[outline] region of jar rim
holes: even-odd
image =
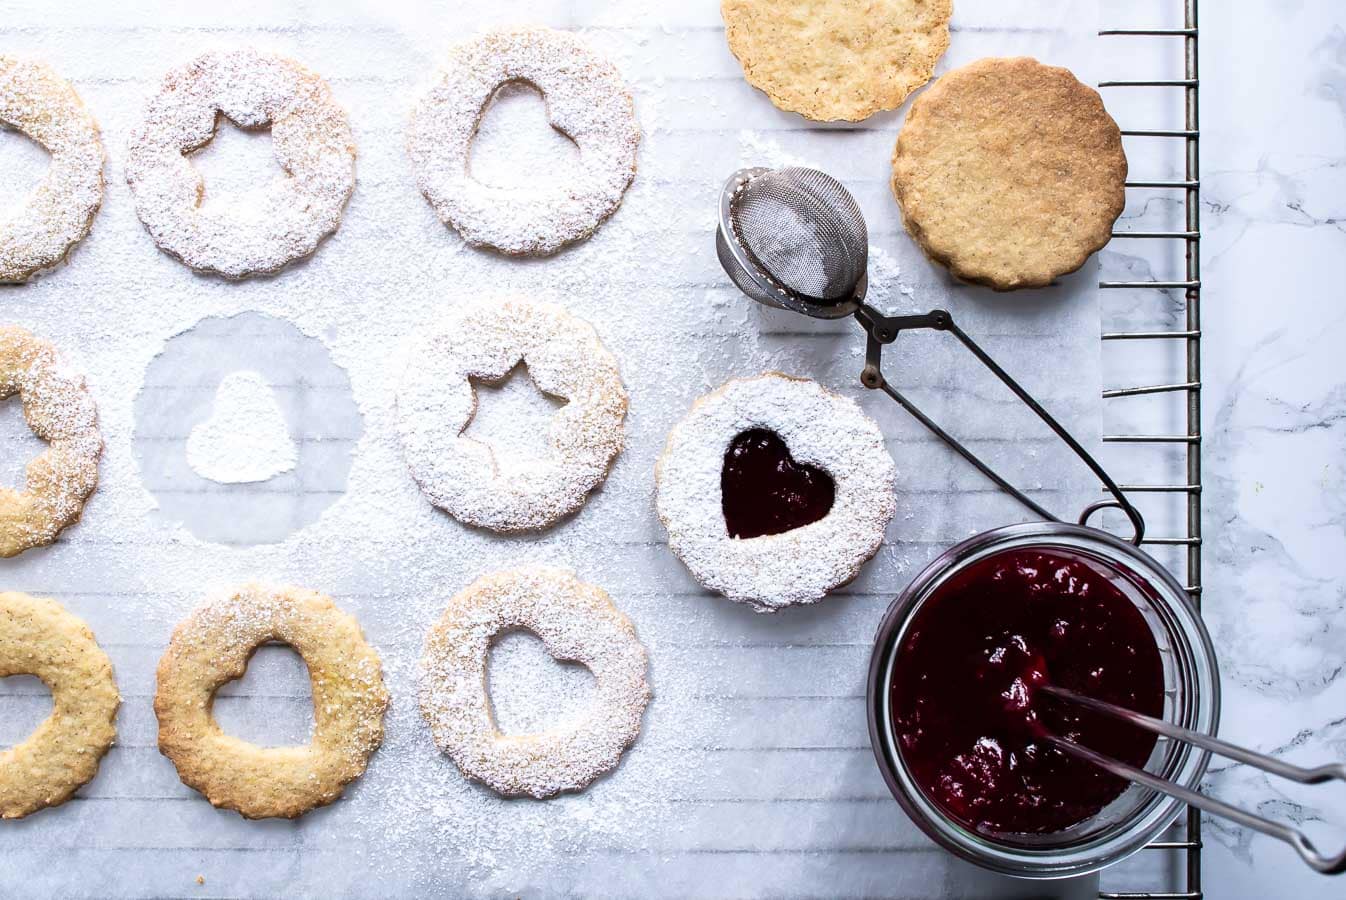
[[[1057,522],[1036,522],[1002,527],[974,535],[952,547],[928,564],[892,602],[878,627],[870,662],[867,686],[867,709],[872,750],[889,790],[915,824],[936,843],[965,860],[1003,874],[1036,879],[1062,878],[1091,873],[1132,855],[1170,825],[1184,809],[1183,802],[1153,791],[1124,818],[1085,838],[1071,835],[1072,828],[1059,833],[1071,836],[1060,844],[1051,844],[1049,835],[1031,845],[998,841],[963,826],[929,799],[905,767],[892,725],[888,691],[894,664],[906,627],[927,598],[953,574],[973,562],[1010,549],[1039,546],[1085,553],[1143,580],[1151,588],[1162,625],[1177,649],[1177,677],[1183,686],[1182,726],[1214,736],[1219,721],[1220,687],[1213,645],[1200,615],[1177,580],[1158,561],[1131,544],[1096,528]],[[1164,775],[1187,787],[1197,788],[1210,760],[1209,752],[1180,743],[1167,755]]]

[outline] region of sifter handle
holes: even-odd
[[[882,347],[895,341],[901,331],[929,329],[951,333],[1054,432],[1090,469],[1102,482],[1114,499],[1093,503],[1083,511],[1078,521],[1083,526],[1095,512],[1105,508],[1116,508],[1125,512],[1133,527],[1132,543],[1139,545],[1144,535],[1144,519],[1097,460],[1034,398],[955,323],[950,313],[944,310],[934,310],[925,314],[901,316],[885,316],[861,301],[855,315],[867,333],[866,365],[861,375],[861,383],[868,388],[882,390],[941,440],[996,484],[1035,513],[1050,521],[1061,521],[997,473],[984,461],[930,418],[884,378],[881,369]]]

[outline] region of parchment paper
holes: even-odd
[[[103,126],[110,159],[105,208],[67,266],[29,286],[0,292],[6,316],[54,339],[84,365],[99,401],[107,445],[100,488],[82,521],[53,546],[0,564],[5,588],[52,596],[86,619],[114,661],[123,697],[118,740],[94,781],[63,807],[0,825],[0,894],[42,897],[265,897],[524,895],[993,897],[1093,894],[1094,881],[1048,887],[1007,883],[958,863],[923,838],[887,794],[867,744],[863,681],[873,632],[887,604],[929,558],[972,532],[1028,518],[885,399],[858,386],[864,344],[854,323],[820,323],[755,307],[721,275],[712,246],[715,201],[724,178],[739,166],[804,161],[844,180],[865,208],[874,247],[871,301],[893,311],[944,307],[1090,447],[1099,437],[1099,320],[1094,263],[1048,290],[1004,297],[954,284],[906,239],[886,182],[900,114],[883,114],[854,127],[821,127],[777,110],[745,82],[724,41],[716,2],[456,4],[241,2],[201,4],[7,2],[0,17],[0,51],[41,56],[72,80]],[[882,425],[899,468],[899,513],[878,556],[854,583],[818,606],[765,617],[703,592],[668,551],[651,507],[652,469],[668,429],[702,392],[765,368],[809,376],[858,399]],[[393,399],[401,353],[414,330],[465,297],[509,292],[560,301],[591,322],[619,359],[632,400],[627,451],[579,515],[544,535],[508,540],[469,530],[427,506],[407,474],[395,441]],[[185,788],[155,747],[154,668],[174,625],[209,593],[254,578],[324,590],[358,618],[383,657],[394,702],[385,746],[340,802],[295,821],[247,822]],[[512,261],[465,247],[418,196],[401,147],[406,111],[450,43],[497,21],[536,21],[581,31],[630,78],[645,131],[638,176],[619,213],[588,242],[546,260]],[[611,593],[648,645],[655,693],[640,740],[616,772],[580,794],[545,803],[502,800],[465,780],[434,748],[415,706],[414,671],[424,633],[450,596],[479,575],[526,561],[567,564]],[[327,78],[356,130],[359,184],[338,234],[282,275],[235,284],[192,273],[157,250],[136,219],[122,171],[125,138],[165,70],[210,47],[252,44],[293,56]],[[1089,474],[956,345],[928,335],[902,341],[886,354],[889,378],[1051,509],[1068,518],[1098,494]],[[218,380],[236,367],[260,371],[273,387],[301,454],[297,470],[257,486],[214,486],[188,470],[181,453],[188,432],[207,416]],[[1091,76],[1097,16],[1090,0],[961,2],[943,70],[985,55],[1034,55]],[[310,717],[303,665],[286,649],[265,647],[216,705],[227,730],[275,744],[304,741]],[[493,657],[492,692],[502,724],[526,731],[583,708],[586,676],[554,665],[533,641],[509,637]],[[44,690],[30,679],[0,683],[0,740],[19,741],[43,714]],[[530,386],[522,379],[485,398],[528,408]],[[32,450],[6,407],[4,446]],[[478,140],[509,144],[489,117]]]

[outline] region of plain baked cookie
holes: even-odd
[[[245,818],[294,817],[338,799],[345,785],[361,775],[383,739],[383,716],[389,702],[379,656],[366,641],[356,619],[337,608],[330,598],[310,590],[250,585],[210,601],[178,625],[158,667],[154,708],[159,722],[159,749],[175,766],[183,782],[201,793],[215,806],[239,811]],[[213,695],[225,683],[243,676],[254,652],[268,641],[289,644],[304,659],[310,675],[314,714],[313,736],[309,745],[267,748],[223,733],[212,714]]]
[[[17,326],[0,325],[0,401],[18,393],[28,426],[36,436],[48,442],[48,447],[27,465],[24,491],[0,486],[0,557],[11,557],[32,548],[52,543],[63,529],[79,520],[85,502],[97,485],[99,462],[103,446],[95,407],[82,375],[71,371],[50,343]]]
[[[141,220],[160,248],[194,269],[234,279],[275,272],[292,261],[312,254],[322,239],[336,230],[355,184],[355,150],[348,120],[324,80],[293,60],[245,49],[225,52],[210,52],[168,72],[129,141],[125,174]],[[203,207],[205,185],[189,155],[212,140],[220,115],[244,129],[271,128],[272,151],[284,174],[221,206]]]
[[[756,377],[733,380],[697,400],[684,418],[672,429],[656,468],[656,511],[667,532],[669,546],[702,585],[766,612],[822,599],[826,593],[852,580],[881,544],[887,525],[895,513],[895,467],[878,426],[851,400],[831,392],[812,381],[769,372]],[[812,487],[804,482],[824,474],[832,492],[803,524],[788,523],[740,537],[731,532],[728,517],[741,508],[763,512],[803,496]],[[759,453],[751,444],[768,441],[775,435],[776,457],[768,456],[766,469],[737,480],[726,477],[727,469],[744,461],[737,453]]]
[[[97,124],[72,87],[45,64],[0,54],[0,126],[11,126],[44,147],[50,155],[49,167],[41,180],[12,215],[0,221],[0,283],[23,283],[37,272],[59,263],[88,233],[104,194],[103,168],[105,156]]]
[[[114,741],[116,713],[120,700],[111,663],[85,623],[54,601],[7,591],[0,594],[0,678],[16,675],[36,675],[52,693],[52,712],[27,739],[0,753],[0,818],[19,818],[46,807],[59,805],[96,775],[100,761]]]
[[[499,28],[455,47],[430,88],[413,109],[407,131],[406,146],[419,187],[444,223],[454,226],[467,242],[512,255],[546,255],[587,237],[617,209],[635,174],[640,131],[630,91],[616,68],[571,34],[543,27]],[[515,189],[486,185],[472,176],[469,168],[471,143],[483,114],[501,84],[520,81],[536,88],[543,96],[550,125],[572,139],[579,151],[580,171],[572,181],[536,189]]]
[[[957,278],[1003,290],[1045,286],[1057,277],[1074,271],[1109,241],[1114,222],[1123,210],[1128,167],[1119,130],[1096,91],[1078,81],[1070,71],[1022,58],[985,58],[944,75],[913,103],[894,150],[892,187],[909,234],[933,260],[947,266]]]
[[[463,773],[505,796],[527,796],[542,800],[565,791],[578,791],[615,766],[639,733],[643,713],[651,695],[646,678],[647,654],[632,625],[601,588],[581,582],[567,569],[533,567],[483,576],[451,599],[443,616],[430,631],[421,665],[420,700],[422,712],[440,749],[453,759]],[[522,628],[538,636],[555,659],[582,663],[594,674],[596,695],[588,715],[578,722],[535,734],[503,735],[496,727],[486,686],[487,653],[498,634]]]
[[[912,91],[929,81],[936,63],[948,47],[952,0],[723,0],[721,7],[729,48],[741,63],[747,82],[766,93],[775,106],[817,121],[860,121],[879,111],[898,108]]]
[[[589,324],[553,304],[511,299],[497,302],[470,301],[420,337],[413,349],[397,398],[399,431],[404,455],[414,479],[430,502],[466,524],[502,532],[532,531],[548,527],[580,508],[591,490],[603,481],[624,444],[624,423],[628,400],[616,361]],[[540,459],[510,459],[508,449],[473,439],[464,434],[476,412],[477,397],[473,379],[491,383],[501,381],[522,361],[540,391],[567,402],[552,415],[547,431],[547,454]]]

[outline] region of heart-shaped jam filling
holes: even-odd
[[[832,477],[820,468],[795,462],[784,441],[775,433],[765,429],[752,429],[735,436],[726,451],[721,477],[722,509],[729,534],[735,538],[749,538],[786,532],[820,520],[830,511],[834,500],[835,486]]]

